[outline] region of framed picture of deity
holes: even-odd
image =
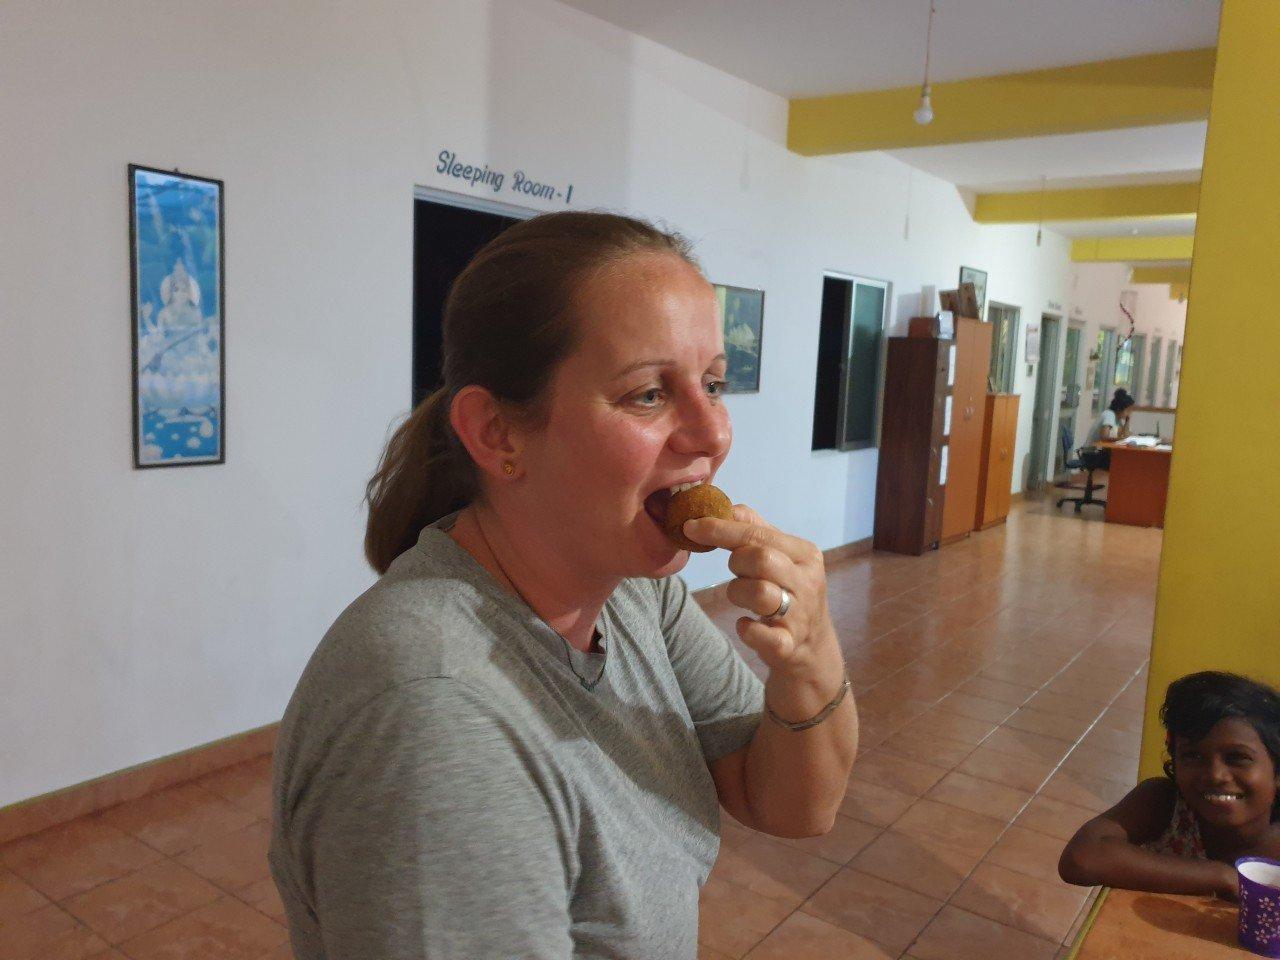
[[[224,241],[223,188],[222,181],[130,164],[128,168],[132,365],[132,420],[134,468],[142,468],[225,463]]]
[[[727,360],[726,393],[757,393],[760,389],[760,376],[764,291],[716,284],[714,288],[719,303]]]

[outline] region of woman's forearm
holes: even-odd
[[[1097,841],[1076,849],[1074,843],[1064,851],[1059,867],[1060,876],[1068,882],[1083,885],[1103,885],[1121,888],[1173,894],[1204,895],[1217,894],[1233,896],[1235,870],[1227,864],[1218,861],[1192,859],[1169,854],[1152,852],[1117,838]]]
[[[765,716],[748,749],[745,766],[745,791],[755,828],[778,836],[799,837],[819,835],[830,829],[845,794],[849,773],[857,750],[858,720],[853,695],[850,691],[832,714],[815,726],[801,731],[791,731]],[[815,716],[840,693],[845,671],[838,654],[814,672],[811,678],[774,673],[765,684],[765,699],[769,707],[784,720],[796,722]]]

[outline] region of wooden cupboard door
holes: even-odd
[[[1011,490],[1016,444],[1019,404],[1019,396],[1013,395],[1002,398],[1004,402],[1002,439],[1001,443],[1005,453],[1001,466],[1000,482],[1001,498],[1000,517],[1007,517],[1011,504]]]
[[[985,413],[986,383],[991,337],[990,326],[979,321],[961,318],[956,321],[957,369],[953,392],[952,424],[943,525],[943,539],[950,539],[972,531],[976,524],[983,421]]]

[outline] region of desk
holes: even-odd
[[[1107,481],[1105,521],[1130,525],[1163,527],[1172,449],[1133,447],[1105,441],[1098,445],[1110,450],[1111,463]]]
[[[1229,960],[1239,960],[1255,956],[1237,945],[1238,910],[1234,904],[1208,898],[1114,890],[1104,890],[1088,924],[1083,929],[1069,957],[1073,960]]]

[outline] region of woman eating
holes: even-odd
[[[785,838],[821,835],[833,825],[856,749],[858,719],[829,613],[821,552],[737,504],[730,519],[690,519],[680,531],[693,543],[729,551],[729,599],[744,611],[736,632],[769,669],[763,684],[701,610],[678,575],[690,556],[662,528],[675,490],[712,482],[730,450],[731,427],[721,395],[726,361],[716,299],[682,239],[636,220],[608,214],[557,213],[517,223],[481,250],[456,281],[445,306],[443,384],[394,431],[368,489],[367,557],[382,577],[340,615],[313,654],[284,716],[275,758],[272,871],[287,911],[295,956],[304,960],[456,958],[605,958],[693,960],[697,953],[698,892],[718,854],[721,806],[748,827]]]

